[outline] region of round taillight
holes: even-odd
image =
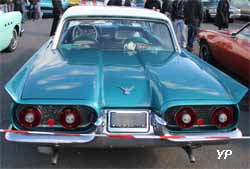
[[[177,125],[181,128],[190,128],[194,125],[197,120],[197,116],[193,109],[191,108],[182,108],[181,110],[176,113],[175,118]]]
[[[21,125],[22,126],[26,128],[32,128],[36,127],[40,124],[41,118],[41,114],[40,110],[32,106],[26,106],[28,107],[24,107],[20,112],[18,116],[18,120]]]
[[[62,126],[67,129],[74,129],[78,127],[81,123],[81,117],[80,113],[77,109],[73,108],[65,108],[61,111],[63,112],[60,112],[59,116],[59,120]]]
[[[226,107],[222,107],[217,109],[212,113],[211,120],[211,122],[218,128],[223,128],[227,127],[233,123],[233,113],[231,108]]]

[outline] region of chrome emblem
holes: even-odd
[[[130,86],[132,87],[119,87],[123,92],[124,95],[128,95],[131,94],[131,93],[134,88],[134,86]]]

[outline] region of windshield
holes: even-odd
[[[120,50],[129,52],[134,51],[134,52],[143,50],[152,51],[174,51],[173,43],[168,26],[160,22],[146,21],[142,20],[114,19],[101,19],[99,20],[89,19],[87,20],[72,20],[65,23],[64,26],[59,43],[58,48],[64,50],[82,50],[87,49],[110,50]]]

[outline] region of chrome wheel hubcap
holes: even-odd
[[[11,47],[12,49],[16,49],[17,45],[17,41],[18,37],[16,30],[13,31],[13,36],[11,42]]]

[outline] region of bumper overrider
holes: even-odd
[[[97,120],[95,124],[96,128],[93,132],[86,134],[73,134],[67,133],[31,131],[15,130],[14,127],[10,126],[10,129],[5,131],[5,136],[6,140],[12,142],[29,143],[33,143],[49,145],[66,146],[93,147],[142,147],[173,146],[198,145],[204,145],[223,144],[227,143],[231,140],[236,139],[240,139],[242,136],[242,132],[238,129],[234,129],[230,131],[224,132],[211,132],[193,133],[191,132],[178,134],[169,132],[165,126],[166,122],[155,114],[149,116],[149,122],[148,126],[149,130],[145,132],[138,133],[134,132],[129,133],[121,132],[120,133],[116,132],[112,133],[108,131],[107,121],[107,117],[101,117]]]

